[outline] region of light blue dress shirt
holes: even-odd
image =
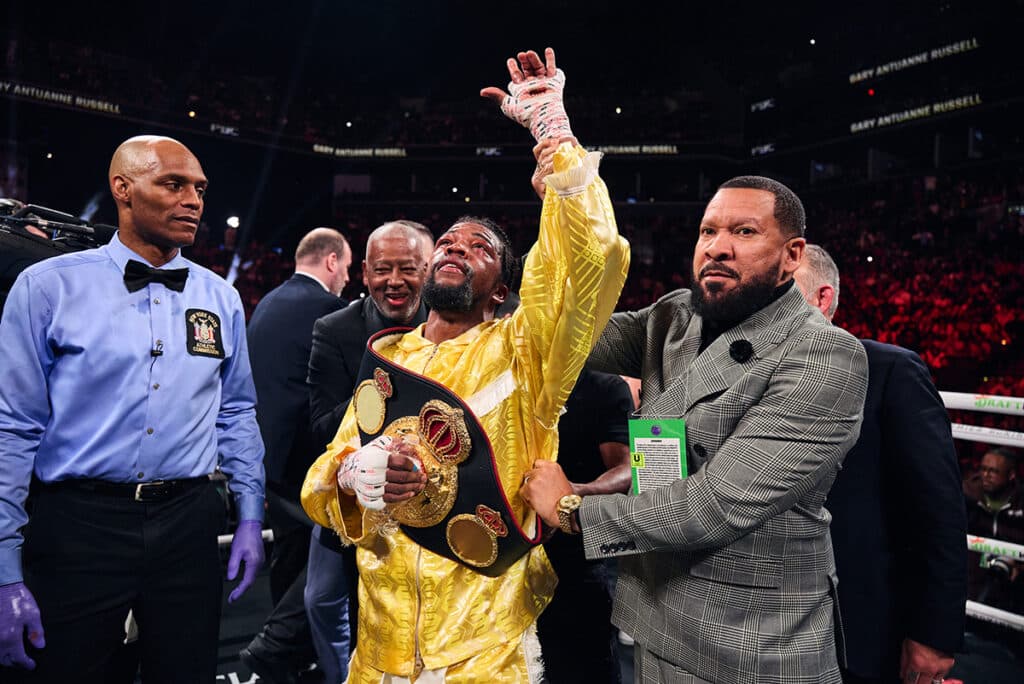
[[[0,321],[0,585],[21,581],[21,529],[27,521],[24,505],[32,473],[45,483],[81,477],[135,483],[208,475],[218,467],[228,477],[241,519],[262,520],[264,488],[263,445],[255,417],[256,396],[247,351],[244,314],[239,294],[218,275],[178,255],[162,268],[190,270],[183,293],[153,282],[130,294],[122,281],[128,259],[148,263],[115,236],[106,247],[55,257],[29,267],[15,281]]]

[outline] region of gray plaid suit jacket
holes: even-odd
[[[637,644],[677,667],[684,681],[771,683],[838,682],[835,566],[828,529],[831,516],[822,506],[841,462],[859,434],[867,382],[867,362],[861,343],[843,330],[833,326],[792,287],[774,302],[720,336],[700,354],[701,318],[693,313],[689,290],[673,291],[645,310],[614,315],[590,358],[593,368],[642,377],[642,414],[685,418],[689,478],[637,496],[586,496],[579,513],[588,558],[622,556],[613,622],[636,639]],[[742,339],[750,342],[754,354],[742,364],[729,356],[730,343]]]

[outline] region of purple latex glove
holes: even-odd
[[[235,589],[229,594],[229,603],[234,602],[252,585],[264,561],[264,546],[262,538],[262,525],[260,521],[254,520],[241,520],[238,525],[233,538],[228,565],[227,580],[234,580],[238,573],[240,563],[244,561],[245,566],[242,579]]]
[[[23,582],[0,586],[0,665],[5,666],[17,665],[29,670],[35,669],[36,663],[25,653],[24,638],[26,631],[31,644],[37,648],[42,648],[46,645],[38,607],[34,598]]]

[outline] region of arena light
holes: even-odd
[[[196,112],[193,110],[189,110],[188,115],[189,118],[195,118],[196,116]]]
[[[816,41],[813,37],[809,40],[809,44],[812,46],[816,45]]]
[[[353,124],[352,123],[351,121],[346,121],[346,128],[351,128]]]
[[[240,220],[238,216],[234,216],[234,215],[227,218],[226,223],[229,227],[234,228],[238,228],[240,224]]]
[[[472,199],[468,196],[464,197],[464,203],[469,203],[471,200]]]
[[[51,152],[47,152],[46,155],[46,159],[52,159],[53,157],[53,153]]]
[[[867,256],[866,261],[869,263],[873,262],[873,257],[871,256]]]
[[[621,107],[616,107],[615,110],[615,112],[617,115],[622,113],[622,111]]]
[[[458,192],[458,188],[455,186],[454,185],[451,189],[452,194],[453,193],[457,193]]]

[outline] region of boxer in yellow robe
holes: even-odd
[[[549,48],[545,64],[531,51],[509,61],[512,96],[506,96],[501,109],[532,129],[554,167],[547,184],[538,239],[525,260],[520,307],[508,318],[494,320],[494,312],[508,294],[509,244],[483,219],[466,219],[453,225],[437,242],[424,295],[432,306],[427,322],[402,336],[387,338],[374,349],[390,361],[447,386],[471,408],[491,441],[501,486],[520,527],[531,530],[537,518],[518,495],[523,476],[536,460],[556,458],[558,417],[589,352],[615,307],[629,265],[628,243],[618,234],[606,187],[597,174],[600,156],[576,145],[561,108],[561,75]],[[308,473],[302,492],[303,507],[314,520],[335,530],[345,542],[356,544],[360,579],[359,641],[350,666],[349,682],[379,684],[383,682],[538,682],[533,624],[552,596],[557,580],[541,546],[535,546],[498,577],[490,577],[425,549],[398,530],[381,527],[382,514],[373,509],[411,497],[423,489],[423,477],[410,458],[394,453],[387,462],[386,485],[366,490],[344,488],[347,461],[361,456],[357,422],[351,405],[334,440]],[[557,106],[530,107],[529,96],[557,89]]]

